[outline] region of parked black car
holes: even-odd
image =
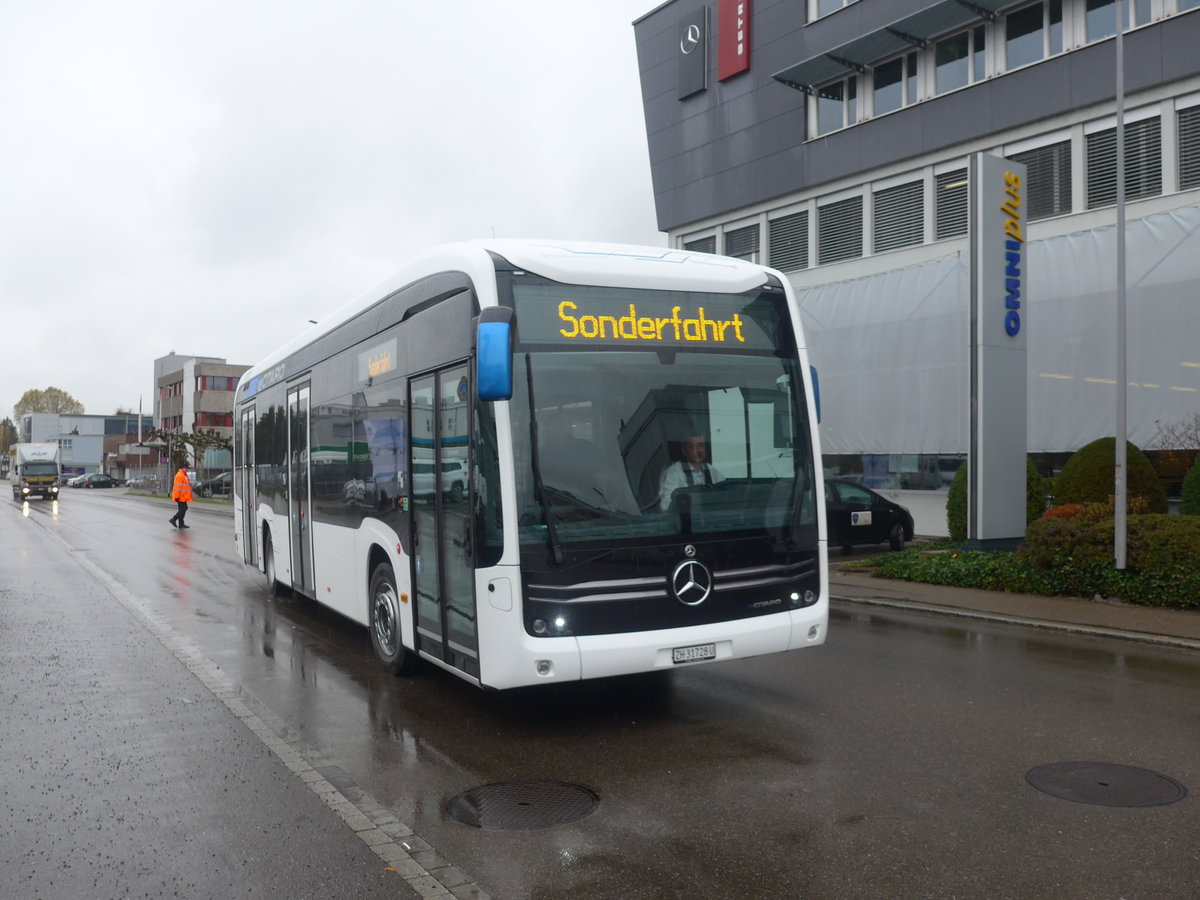
[[[230,496],[232,487],[232,472],[225,472],[213,478],[202,481],[195,487],[201,497]]]
[[[908,510],[863,486],[847,480],[829,479],[825,483],[828,542],[830,547],[839,546],[847,550],[856,545],[888,543],[892,550],[902,550],[906,541],[912,541],[914,530],[914,521]]]
[[[91,473],[72,480],[69,485],[75,488],[111,488],[120,486],[120,482],[108,475],[103,473]]]

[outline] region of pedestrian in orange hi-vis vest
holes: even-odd
[[[184,522],[188,504],[193,500],[189,476],[185,468],[181,467],[175,475],[171,498],[176,501],[178,509],[175,515],[170,518],[170,523],[180,529],[190,528]]]

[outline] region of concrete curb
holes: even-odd
[[[1174,636],[1139,632],[1093,625],[1021,617],[980,610],[880,597],[856,597],[831,593],[831,601],[845,604],[871,606],[941,615],[1083,635],[1125,640],[1189,650],[1200,650],[1200,641]]]

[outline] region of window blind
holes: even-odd
[[[915,181],[874,192],[874,251],[879,252],[922,243],[924,239],[924,202],[922,181]]]

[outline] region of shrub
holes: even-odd
[[[1115,438],[1101,438],[1085,446],[1072,455],[1055,482],[1055,503],[1098,503],[1111,502],[1114,491],[1115,453]],[[1142,451],[1132,444],[1126,442],[1127,470],[1126,489],[1128,498],[1141,497],[1145,499],[1148,511],[1152,513],[1167,513],[1166,494],[1152,464]]]
[[[946,510],[949,536],[952,540],[959,542],[965,541],[967,537],[968,499],[967,474],[967,466],[965,462],[956,472],[948,489]]]
[[[1053,506],[1044,513],[1044,517],[1091,522],[1097,522],[1115,517],[1115,498],[1110,496],[1105,503],[1072,503]],[[1128,497],[1127,502],[1127,514],[1142,514],[1148,512],[1148,504],[1145,497]]]
[[[1043,518],[1056,519],[1079,519],[1085,516],[1087,511],[1086,505],[1082,504],[1063,504],[1051,507],[1044,513]]]
[[[1200,519],[1159,514],[1136,514],[1128,516],[1126,531],[1126,565],[1128,570],[1143,574],[1154,573],[1166,576],[1190,576],[1200,570]],[[1114,552],[1114,523],[1110,515],[1102,519],[1083,516],[1074,519],[1044,517],[1029,526],[1024,544],[1018,552],[1022,560],[1035,568],[1051,570],[1067,565],[1086,566],[1112,564]]]
[[[1182,489],[1182,501],[1180,509],[1181,514],[1191,516],[1200,516],[1200,456],[1188,471],[1184,479]]]
[[[1052,571],[1031,566],[1018,553],[961,551],[930,554],[910,549],[882,557],[876,561],[875,574],[882,577],[934,584],[1050,595],[1118,597],[1127,602],[1166,607],[1200,608],[1200,570],[1138,573],[1133,571],[1116,571],[1110,559],[1102,563],[1082,563],[1069,559],[1061,561]],[[1052,519],[1043,522],[1064,522]]]
[[[967,486],[968,464],[964,463],[957,471],[948,491],[946,508],[949,536],[956,541],[961,542],[967,539],[968,491]],[[1026,510],[1026,525],[1038,519],[1045,512],[1047,496],[1047,483],[1037,470],[1032,461],[1027,459],[1026,486],[1027,501]]]
[[[1185,574],[1195,572],[1200,566],[1200,520],[1162,514],[1132,515],[1128,519],[1127,538],[1127,566],[1140,573],[1173,573]]]
[[[1035,568],[1046,570],[1056,569],[1067,563],[1082,566],[1110,563],[1113,558],[1113,524],[1111,518],[1106,520],[1081,515],[1073,518],[1044,517],[1030,524],[1018,553],[1022,560]]]

